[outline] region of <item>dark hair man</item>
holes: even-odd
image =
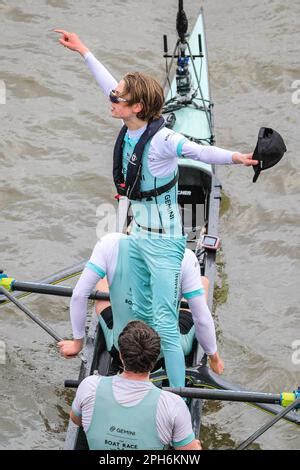
[[[151,450],[162,449],[170,445],[177,450],[201,450],[200,442],[196,440],[192,430],[191,417],[185,402],[180,397],[168,392],[163,391],[153,385],[149,379],[149,375],[157,360],[160,350],[160,339],[158,335],[151,327],[140,321],[130,321],[121,333],[118,340],[120,355],[124,370],[120,375],[107,377],[93,375],[83,380],[79,386],[72,407],[71,418],[75,424],[83,426],[91,450]]]

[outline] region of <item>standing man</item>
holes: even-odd
[[[123,373],[119,375],[106,377],[93,375],[86,378],[79,385],[72,407],[70,416],[75,425],[82,425],[86,434],[90,450],[160,450],[171,445],[176,450],[201,450],[200,441],[196,440],[192,429],[191,418],[189,411],[184,401],[178,396],[160,389],[153,385],[149,379],[149,375],[156,362],[160,352],[160,339],[157,333],[147,325],[140,321],[131,321],[121,333],[118,339],[120,356],[124,369]]]
[[[252,159],[252,154],[243,154],[209,146],[203,146],[190,141],[182,135],[164,127],[164,120],[161,115],[164,99],[163,90],[154,78],[139,72],[127,73],[119,83],[112,76],[80,40],[76,34],[61,30],[54,30],[62,35],[59,41],[64,46],[81,54],[105,94],[109,97],[111,104],[111,116],[122,120],[124,125],[115,144],[114,155],[114,180],[119,194],[126,194],[130,199],[134,222],[130,239],[130,273],[132,280],[133,307],[136,317],[147,316],[148,307],[142,284],[142,280],[151,286],[154,328],[159,333],[169,379],[171,386],[184,386],[185,378],[184,355],[179,341],[177,304],[178,300],[180,267],[184,254],[186,238],[183,232],[177,201],[178,187],[178,158],[189,158],[212,164],[235,164],[254,165],[259,163]]]

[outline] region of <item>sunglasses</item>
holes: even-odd
[[[118,95],[115,90],[111,90],[110,95],[109,93],[109,98],[112,103],[115,103],[128,102],[129,100],[118,96]]]

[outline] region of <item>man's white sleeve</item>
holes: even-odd
[[[115,79],[105,67],[97,60],[93,54],[89,51],[84,55],[84,59],[86,64],[94,76],[100,87],[105,95],[108,96],[111,90],[116,88],[118,83]]]
[[[86,267],[87,268],[96,273],[100,278],[104,278],[106,276],[107,272],[107,247],[108,243],[105,239],[101,239],[103,240],[98,241],[95,246],[89,261],[87,262]]]
[[[233,163],[232,160],[233,151],[226,150],[215,146],[203,145],[191,141],[181,134],[166,128],[163,128],[153,139],[153,149],[160,154],[162,160],[176,158],[188,158],[210,164],[229,164]]]
[[[206,145],[201,145],[187,140],[182,144],[181,153],[181,157],[196,160],[209,164],[231,164],[233,163],[232,159],[233,151],[229,151],[218,147]]]
[[[174,448],[184,446],[190,444],[195,438],[195,436],[192,428],[191,417],[190,413],[183,399],[179,399],[176,408],[176,415],[174,421],[173,435],[172,437],[173,439],[172,444]]]
[[[192,250],[186,248],[181,266],[181,292],[184,298],[188,300],[190,298],[200,295],[204,295],[205,291],[202,284],[200,268],[199,263],[196,256]]]
[[[86,395],[90,390],[89,381],[90,383],[89,377],[87,377],[80,383],[77,389],[75,397],[72,404],[72,410],[75,415],[79,417],[83,416],[82,415],[82,406],[83,400]]]
[[[86,429],[86,423],[87,419],[90,423],[92,417],[97,385],[102,377],[93,375],[86,378],[80,383],[77,389],[75,397],[72,404],[72,411],[76,416],[81,417],[82,413],[83,406],[85,406],[85,414],[84,419],[82,424]]]
[[[90,294],[101,277],[93,271],[86,267],[83,271],[74,289],[70,304],[70,313],[73,335],[73,339],[81,339],[85,337],[85,325],[87,312],[88,298]]]
[[[206,145],[202,145],[192,142],[182,135],[164,127],[164,128],[155,135],[152,140],[149,152],[149,168],[152,175],[156,177],[162,177],[170,175],[174,171],[176,170],[178,163],[178,158],[188,158],[210,164],[231,164],[233,152],[213,146]]]
[[[214,322],[210,311],[207,305],[206,300],[204,295],[200,295],[188,299],[189,308],[190,308],[195,328],[196,338],[206,354],[210,355],[214,354],[217,350],[216,336]]]
[[[187,299],[194,323],[196,337],[199,343],[207,354],[213,354],[217,351],[216,336],[214,322],[206,301],[205,294],[201,279],[200,267],[197,259],[194,253],[190,250],[186,248],[181,270],[181,291],[184,298]]]
[[[95,287],[100,278],[104,278],[106,274],[106,268],[107,262],[105,256],[105,250],[102,246],[102,240],[96,244],[90,259],[87,263],[74,289],[70,304],[70,313],[73,335],[74,339],[82,339],[85,335],[85,325],[87,312],[88,298],[90,294]]]

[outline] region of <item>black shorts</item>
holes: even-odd
[[[179,316],[179,323],[180,333],[183,335],[188,334],[191,329],[193,326],[193,321],[191,313],[187,310],[180,309]],[[109,329],[113,329],[113,319],[111,306],[109,306],[103,310],[101,314],[102,317],[106,324]]]

